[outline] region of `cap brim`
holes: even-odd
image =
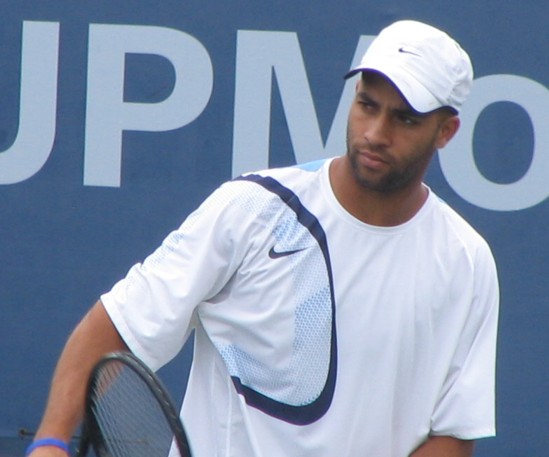
[[[423,85],[412,76],[403,71],[399,72],[395,71],[394,66],[389,65],[385,67],[382,65],[377,65],[373,67],[361,65],[349,71],[343,78],[348,79],[357,74],[370,71],[382,74],[390,81],[399,92],[408,104],[416,111],[420,113],[428,113],[442,107],[440,103]]]

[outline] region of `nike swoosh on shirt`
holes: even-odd
[[[304,248],[294,250],[284,251],[275,251],[274,247],[271,247],[268,254],[271,259],[276,259],[292,255],[296,253],[304,250]]]

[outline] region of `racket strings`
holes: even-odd
[[[93,408],[97,423],[102,435],[105,448],[109,457],[124,457],[128,456],[139,457],[167,457],[173,442],[173,433],[163,411],[156,400],[151,394],[150,388],[144,380],[132,370],[115,360],[104,366],[96,383],[94,404]]]

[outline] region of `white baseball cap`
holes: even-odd
[[[473,71],[470,58],[457,42],[444,32],[432,26],[417,21],[406,20],[396,22],[382,30],[368,48],[359,65],[346,74],[346,79],[360,72],[375,71],[384,74],[397,88],[412,108],[421,113],[426,113],[441,107],[451,107],[458,113],[470,90],[473,78]]]

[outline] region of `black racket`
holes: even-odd
[[[190,447],[180,418],[166,390],[156,375],[135,356],[127,352],[115,352],[107,355],[101,359],[93,369],[88,383],[82,436],[77,456],[84,457],[92,447],[97,457],[165,457],[191,457]]]

